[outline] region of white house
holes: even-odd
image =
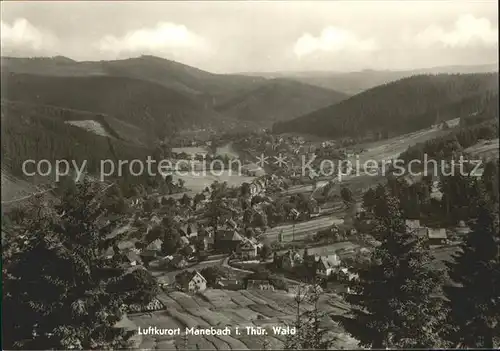
[[[189,292],[199,292],[204,291],[207,287],[207,282],[205,278],[197,271],[195,271],[197,270],[193,271],[191,276],[189,280],[188,281],[187,286],[183,287],[183,288]]]
[[[316,261],[317,263],[317,274],[325,276],[329,276],[336,271],[337,271],[341,263],[341,261],[338,255],[334,254],[333,255],[318,257],[320,258]]]

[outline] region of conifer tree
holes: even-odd
[[[328,334],[326,329],[321,324],[322,319],[326,317],[326,313],[322,311],[318,303],[321,296],[321,289],[319,285],[319,280],[314,277],[312,285],[297,285],[294,299],[296,306],[296,318],[293,326],[295,329],[295,334],[291,334],[287,335],[284,345],[284,350],[326,350],[335,341]]]
[[[59,205],[52,207],[40,205],[30,210],[31,216],[22,223],[14,250],[10,252],[2,268],[4,280],[3,319],[3,346],[7,349],[97,349],[124,348],[128,337],[124,330],[113,327],[124,312],[123,303],[132,291],[125,292],[113,290],[113,286],[126,276],[116,261],[109,261],[101,254],[113,244],[106,237],[114,226],[100,226],[99,218],[105,214],[98,197],[103,191],[94,185],[85,182],[77,185],[76,192],[69,197],[61,199]]]
[[[479,215],[473,230],[462,245],[462,250],[455,257],[454,262],[448,264],[450,278],[455,284],[445,287],[446,295],[449,301],[449,323],[451,327],[445,338],[451,342],[451,347],[481,348],[491,349],[500,346],[500,243],[498,216],[498,203],[489,203],[482,201],[479,210]]]
[[[350,293],[346,295],[346,299],[353,307],[352,316],[337,317],[346,330],[358,340],[362,346],[374,348],[421,348],[438,347],[441,343],[438,336],[444,319],[442,299],[434,297],[439,293],[442,281],[440,272],[434,271],[428,266],[432,258],[424,246],[423,241],[407,231],[397,199],[385,192],[377,204],[378,223],[376,229],[381,245],[375,249],[369,266],[354,268],[359,278],[349,281]],[[377,189],[377,193],[381,194],[381,189]]]

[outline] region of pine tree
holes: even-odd
[[[376,212],[383,216],[377,219],[378,224],[376,230],[381,241],[381,246],[375,249],[370,266],[355,268],[358,278],[348,282],[353,293],[346,294],[346,299],[354,308],[351,316],[338,318],[345,329],[359,341],[362,346],[377,348],[421,348],[438,347],[441,343],[437,336],[444,320],[442,299],[434,297],[439,293],[442,281],[440,272],[434,271],[429,267],[431,257],[421,240],[406,230],[398,201],[392,196],[386,193],[378,203]]]
[[[486,193],[492,202],[499,202],[499,171],[498,167],[499,167],[498,161],[490,161],[485,164],[484,171],[482,179]]]
[[[334,341],[328,334],[326,329],[321,324],[322,319],[327,315],[321,310],[318,304],[321,296],[321,290],[318,279],[314,278],[312,285],[298,285],[294,299],[296,304],[296,319],[294,324],[295,334],[289,334],[286,339],[284,345],[284,350],[326,350]],[[307,309],[307,305],[312,306],[312,308]]]
[[[450,307],[449,322],[452,327],[447,336],[453,347],[482,348],[491,349],[499,346],[500,338],[500,246],[498,215],[498,204],[489,204],[483,200],[479,210],[479,215],[473,231],[467,238],[463,245],[460,253],[455,256],[455,262],[448,264],[450,277],[455,284],[445,288]]]
[[[4,277],[3,326],[4,348],[11,349],[90,349],[123,348],[128,336],[123,330],[114,328],[115,323],[120,319],[123,312],[122,305],[130,292],[115,291],[112,286],[125,277],[117,262],[109,262],[101,253],[113,244],[105,239],[114,227],[110,226],[99,227],[99,217],[105,214],[97,197],[103,191],[86,182],[77,186],[77,192],[70,197],[61,199],[60,204],[52,208],[48,206],[38,206],[32,210],[30,218],[24,222],[19,230],[17,247],[4,263],[2,268]]]

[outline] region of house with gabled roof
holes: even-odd
[[[109,247],[103,252],[103,256],[108,260],[113,258],[115,254],[115,249],[113,247]]]
[[[135,252],[131,250],[125,253],[125,255],[126,259],[130,266],[133,266],[141,264],[141,257]]]
[[[446,244],[447,240],[447,233],[445,228],[428,228],[427,234],[428,238],[428,244],[431,245],[442,245]]]
[[[255,259],[258,255],[258,246],[257,244],[250,240],[246,239],[247,240],[243,240],[242,244],[239,247],[239,254],[241,259],[244,260],[251,260]]]
[[[177,254],[171,259],[169,263],[173,268],[180,269],[186,267],[188,263],[184,256]]]
[[[193,293],[200,292],[204,291],[207,287],[207,282],[205,278],[196,270],[187,273],[187,275],[183,277],[182,281],[178,282],[182,291]]]
[[[236,251],[239,246],[242,242],[243,238],[236,230],[228,229],[222,229],[218,230],[215,236],[215,240],[214,245],[216,250],[226,253],[230,253]]]
[[[161,251],[161,249],[163,242],[161,239],[157,239],[151,242],[146,246],[146,250],[155,251]]]
[[[184,247],[188,246],[190,243],[189,238],[185,236],[181,236],[180,238],[181,246]]]
[[[426,227],[421,225],[420,220],[416,219],[406,219],[405,222],[406,227],[409,232],[417,235],[418,237],[425,238],[427,237],[427,229]]]
[[[157,225],[161,223],[162,221],[162,220],[157,214],[153,214],[151,218],[150,219],[150,223],[154,224],[152,225]]]
[[[466,235],[470,233],[471,232],[471,228],[468,226],[466,224],[462,219],[455,228],[454,230],[457,235]]]
[[[290,219],[295,220],[300,216],[300,214],[298,210],[294,208],[292,208],[289,213],[288,215]]]
[[[324,256],[319,257],[316,261],[316,270],[319,275],[325,276],[329,276],[333,273],[339,269],[341,262],[339,257],[335,254],[332,255]]]
[[[303,263],[303,257],[297,252],[290,250],[284,254],[280,259],[281,263],[281,268],[285,269],[286,270],[291,270],[300,265]]]

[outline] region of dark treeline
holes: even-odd
[[[406,215],[404,209],[406,200],[399,198],[400,189],[393,189],[394,184],[381,185],[365,194],[364,208],[375,222],[371,233],[381,242],[371,256],[368,264],[355,267],[354,271],[359,278],[350,280],[348,284],[353,291],[344,295],[352,307],[352,311],[344,316],[335,317],[350,334],[360,341],[360,346],[371,348],[479,348],[493,349],[499,346],[500,306],[499,294],[500,272],[500,246],[498,220],[498,186],[494,192],[488,190],[489,182],[484,179],[480,181],[457,177],[451,177],[445,181],[454,183],[453,187],[443,186],[443,204],[447,203],[446,196],[455,197],[450,202],[454,204],[461,194],[460,206],[465,212],[454,212],[457,221],[469,218],[472,231],[459,243],[460,248],[445,265],[446,269],[435,265],[436,258],[425,243],[426,239],[415,234],[405,223]],[[498,183],[498,165],[490,164]],[[470,180],[476,183],[474,192],[470,192]],[[474,213],[464,206],[465,201],[473,206]]]
[[[355,137],[382,132],[388,136],[405,133],[428,127],[434,123],[448,119],[467,116],[477,111],[494,99],[495,94],[498,90],[498,73],[489,74],[458,74],[422,75],[405,78],[395,82],[379,86],[361,93],[341,102],[290,121],[275,124],[273,130],[278,133],[289,132],[299,132],[328,137],[350,136]]]
[[[125,142],[116,138],[100,136],[78,127],[67,124],[59,119],[40,114],[11,113],[14,111],[9,104],[2,103],[2,136],[3,166],[14,175],[21,178],[25,178],[22,169],[23,162],[27,160],[39,161],[44,159],[50,161],[53,166],[56,160],[74,160],[79,167],[86,161],[85,171],[96,176],[100,170],[102,160],[114,160],[117,173],[118,160],[131,160],[136,159],[145,161],[148,156],[153,156],[152,150]],[[146,184],[151,181],[146,175],[136,177],[129,174],[128,166],[124,166],[120,183],[142,183]],[[28,171],[33,172],[34,168],[30,165]]]
[[[48,105],[109,115],[134,126],[155,136],[160,136],[165,130],[176,129],[186,129],[201,125],[206,126],[218,120],[219,115],[212,110],[205,109],[204,105],[193,97],[154,83],[131,78],[102,76],[84,77],[55,77],[8,73],[3,73],[2,82],[6,88],[2,97],[8,100],[41,105]]]
[[[26,217],[22,219],[16,228],[11,228],[10,235],[2,238],[4,246],[2,268],[4,293],[2,306],[3,332],[3,347],[10,349],[109,349],[124,349],[130,346],[132,333],[115,325],[133,305],[146,305],[152,301],[158,292],[158,285],[155,278],[146,270],[129,271],[122,264],[126,258],[116,251],[110,259],[103,254],[116,246],[116,238],[108,239],[109,235],[119,222],[102,225],[101,219],[113,214],[102,205],[106,195],[99,183],[84,182],[75,186],[71,193],[61,194],[54,204],[37,198],[25,208]],[[5,225],[2,220],[2,230]]]

